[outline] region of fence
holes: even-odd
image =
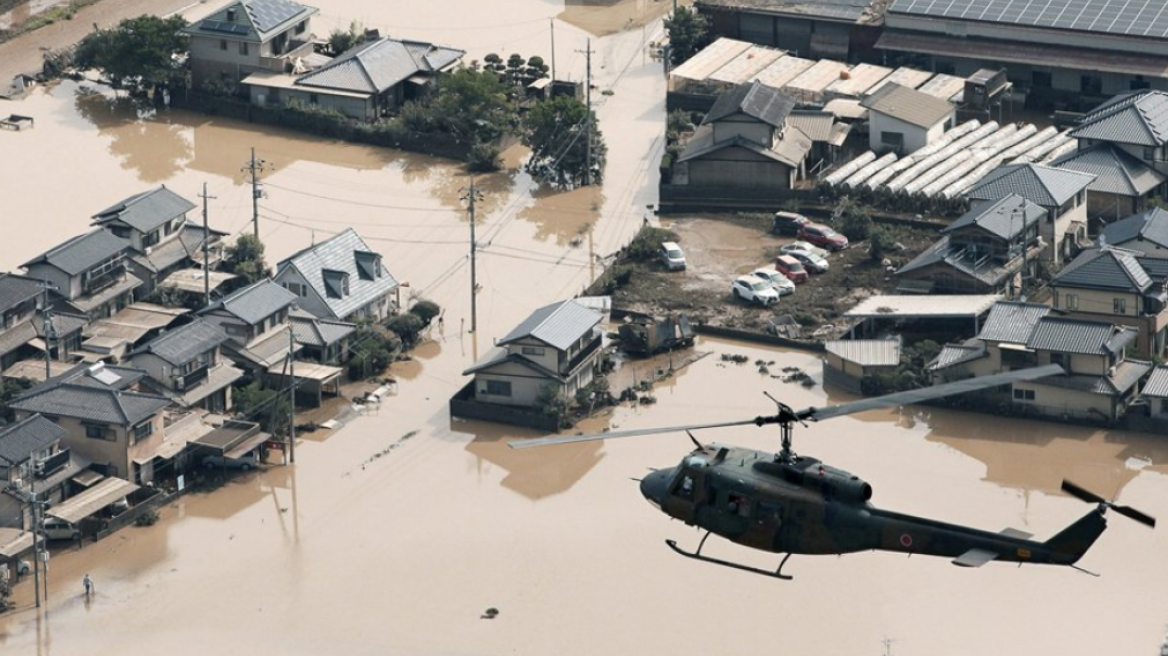
[[[823,343],[790,339],[755,331],[702,324],[694,324],[694,331],[699,334],[761,343],[803,350],[813,352],[825,352],[825,347]]]
[[[723,186],[660,184],[659,189],[659,214],[702,212],[748,211],[776,211],[788,200],[813,201],[819,199],[815,190],[793,189],[768,189],[730,188]]]

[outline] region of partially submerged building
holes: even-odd
[[[133,366],[148,373],[144,383],[151,391],[166,397],[179,407],[198,408],[221,414],[231,409],[231,386],[245,375],[220,353],[221,346],[229,338],[220,328],[199,317],[188,324],[166,331],[130,355]]]
[[[856,394],[865,393],[864,381],[867,377],[895,372],[901,363],[902,340],[898,339],[875,339],[873,340],[832,340],[824,343],[826,354],[823,363],[824,382],[832,384]]]

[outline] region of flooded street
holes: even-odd
[[[664,78],[644,46],[660,37],[661,2],[627,0],[598,14],[597,3],[514,0],[505,3],[320,1],[323,32],[356,19],[391,34],[466,48],[474,60],[492,51],[547,54],[548,18],[556,18],[557,69],[561,77],[583,78],[585,38],[592,37],[594,70],[600,121],[609,149],[604,185],[563,194],[540,188],[516,168],[481,178],[478,333],[469,329],[468,223],[459,198],[469,181],[455,163],[177,111],[145,118],[81,83],[63,82],[0,109],[37,117],[35,130],[0,135],[0,193],[5,199],[0,264],[7,271],[87,227],[95,211],[161,183],[193,201],[206,181],[211,226],[236,234],[251,229],[251,199],[241,169],[252,146],[267,163],[259,229],[272,262],[348,226],[356,227],[409,289],[446,307],[445,330],[394,367],[400,390],[373,415],[355,418],[338,431],[308,433],[298,444],[296,465],[243,475],[213,493],[182,496],[152,528],[130,527],[84,549],[56,552],[50,565],[50,601],[37,613],[27,584],[17,591],[19,610],[0,616],[0,653],[39,656],[152,652],[178,656],[247,652],[258,654],[723,654],[778,653],[876,654],[887,636],[897,656],[1156,654],[1168,619],[1168,538],[1118,516],[1080,564],[1100,579],[1067,569],[990,564],[980,569],[956,568],[944,559],[864,553],[840,557],[793,557],[785,568],[796,580],[781,582],[679,558],[662,544],[669,537],[692,549],[701,536],[644,502],[633,479],[677,462],[692,446],[683,434],[513,452],[504,441],[535,433],[482,423],[449,421],[447,399],[466,383],[461,372],[533,308],[577,293],[601,270],[593,256],[609,254],[630,240],[655,197],[664,119]],[[1168,520],[1168,444],[1161,438],[931,409],[874,411],[797,430],[795,448],[859,475],[873,484],[877,506],[996,531],[1011,525],[1046,539],[1091,509],[1057,490],[1063,477]],[[820,373],[817,356],[703,339],[696,348],[715,352],[657,386],[654,406],[623,407],[579,427],[586,431],[746,418],[773,411],[764,389],[797,408],[851,400],[819,386],[807,389],[759,375],[753,366],[723,363],[717,354],[738,353]],[[697,434],[700,439],[777,450],[778,432],[744,427]],[[709,555],[774,568],[778,558],[711,539]],[[85,572],[95,579],[97,595],[86,603],[80,583]]]

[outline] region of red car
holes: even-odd
[[[831,228],[823,224],[811,223],[801,227],[798,233],[798,238],[811,243],[814,245],[834,251],[842,250],[848,247],[849,243],[847,237],[835,231]]]
[[[781,273],[794,283],[799,284],[806,282],[809,278],[809,273],[800,261],[793,257],[788,255],[778,255],[775,260],[775,267],[778,272]]]

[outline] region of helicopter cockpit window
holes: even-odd
[[[675,489],[675,493],[678,497],[689,500],[692,500],[694,496],[694,478],[687,474],[682,476]]]
[[[741,517],[749,517],[750,511],[750,500],[744,496],[736,494],[730,494],[729,499],[728,510],[736,514]]]

